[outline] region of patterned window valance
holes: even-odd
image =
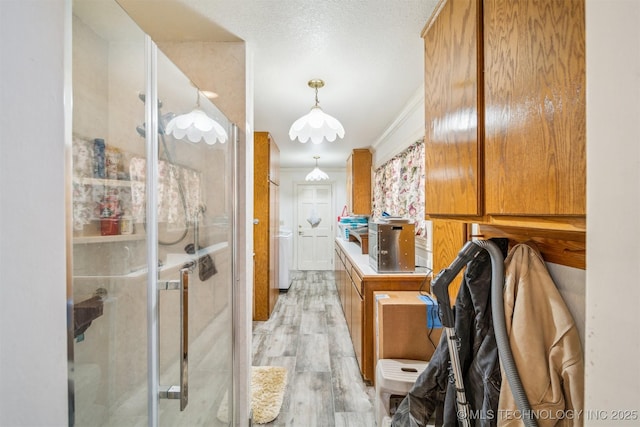
[[[373,212],[373,218],[380,218],[383,211],[395,216],[405,217],[415,220],[416,234],[420,236],[425,236],[425,195],[424,191],[425,185],[425,177],[424,140],[419,140],[375,170],[374,177]]]

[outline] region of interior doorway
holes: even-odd
[[[295,193],[296,197],[295,242],[297,266],[297,270],[333,270],[333,255],[332,246],[335,235],[334,231],[333,184],[319,184],[297,183]]]

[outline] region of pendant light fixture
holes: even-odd
[[[228,137],[227,133],[223,127],[216,121],[208,116],[200,107],[200,92],[196,88],[197,96],[196,107],[189,113],[176,116],[166,125],[166,133],[177,139],[187,139],[194,143],[198,143],[203,139],[207,144],[212,145],[217,142],[224,143],[227,141]]]
[[[305,177],[305,181],[318,181],[325,180],[329,179],[329,177],[326,173],[319,169],[318,164],[318,159],[321,157],[317,156],[314,156],[314,157],[316,164],[314,169]]]
[[[335,140],[337,136],[343,139],[345,131],[341,123],[334,117],[323,112],[319,105],[318,98],[318,88],[324,87],[324,81],[320,79],[313,79],[308,82],[308,85],[315,90],[315,104],[309,113],[296,120],[290,128],[289,135],[292,141],[297,138],[301,143],[305,143],[310,139],[315,144],[320,144],[325,139],[331,142]]]

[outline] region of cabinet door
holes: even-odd
[[[269,252],[270,248],[269,234],[270,222],[270,203],[269,199],[270,185],[268,178],[269,162],[269,135],[265,132],[254,132],[254,217],[257,221],[253,227],[254,273],[254,287],[253,291],[254,307],[253,320],[266,321],[270,315],[272,306],[269,301],[271,297],[270,282],[274,278],[270,276]]]
[[[487,214],[536,215],[584,215],[586,211],[586,143],[585,88],[585,29],[584,2],[580,0],[563,1],[553,0],[536,1],[488,0],[484,2],[485,104],[486,116],[485,157],[485,201]]]
[[[348,208],[351,213],[362,215],[371,215],[371,179],[372,155],[369,149],[355,149],[348,159],[346,167],[347,177],[346,187]]]
[[[345,305],[346,301],[345,289],[346,277],[346,268],[343,259],[344,256],[341,249],[336,245],[336,259],[335,263],[336,273],[336,286],[342,310],[346,316],[347,310]]]
[[[439,220],[434,219],[432,224],[433,266],[434,277],[445,268],[449,267],[451,263],[455,260],[460,250],[468,239],[467,236],[468,232],[466,224],[455,221]],[[452,305],[454,304],[459,290],[464,272],[463,269],[451,283],[448,288],[450,301]]]
[[[342,267],[341,265],[340,250],[337,245],[335,245],[334,250],[334,272],[335,276],[336,292],[341,300],[340,289],[341,271]]]
[[[254,311],[253,320],[268,320],[275,306],[279,293],[278,253],[279,247],[277,239],[279,228],[279,186],[270,179],[270,175],[275,175],[272,156],[277,156],[279,152],[270,135],[266,132],[254,132],[254,218],[258,220],[253,229],[254,237]]]
[[[353,334],[352,327],[352,275],[352,264],[347,258],[345,261],[345,266],[346,272],[344,277],[343,288],[345,298],[343,306],[345,317],[350,334]]]
[[[350,305],[351,303],[351,336],[357,361],[361,369],[363,365],[362,355],[363,345],[362,340],[363,342],[363,308],[364,304],[363,299],[358,290],[361,286],[362,279],[361,279],[354,273],[350,288],[351,296]]]
[[[348,158],[346,164],[346,204],[349,211],[353,211],[353,153]]]
[[[482,111],[478,85],[481,68],[477,66],[481,58],[479,53],[480,2],[476,0],[450,0],[443,3],[427,25],[424,35],[425,63],[425,189],[426,213],[436,215],[481,215],[481,176],[480,163],[481,159]]]

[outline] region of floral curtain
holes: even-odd
[[[82,231],[84,226],[104,216],[104,207],[108,205],[114,211],[110,213],[115,216],[126,215],[131,215],[134,222],[142,223],[145,219],[145,180],[146,162],[144,158],[133,157],[130,161],[129,176],[130,180],[100,180],[82,179],[91,176],[92,171],[82,171],[82,175],[74,170],[73,193],[73,210],[74,230]],[[165,161],[159,161],[158,216],[159,222],[166,222],[169,229],[183,227],[186,219],[191,220],[198,206],[202,204],[201,176],[199,172],[184,167],[171,164]],[[179,185],[180,181],[185,200],[184,205]]]
[[[425,237],[424,219],[425,213],[425,198],[424,194],[425,182],[424,140],[420,140],[413,144],[404,151],[375,170],[374,177],[373,212],[374,218],[379,218],[385,212],[393,216],[400,216],[414,220],[416,228],[416,234]]]
[[[158,220],[170,224],[176,224],[181,227],[185,222],[185,214],[190,222],[198,207],[202,204],[201,197],[201,184],[200,174],[193,170],[171,164],[160,159],[158,167],[159,178],[158,183]],[[142,158],[132,158],[130,165],[132,208],[132,217],[137,222],[143,222],[145,215],[145,191],[146,185],[145,180],[146,160]],[[182,198],[180,190],[184,193],[186,207],[186,213]],[[180,183],[182,188],[179,188]]]

